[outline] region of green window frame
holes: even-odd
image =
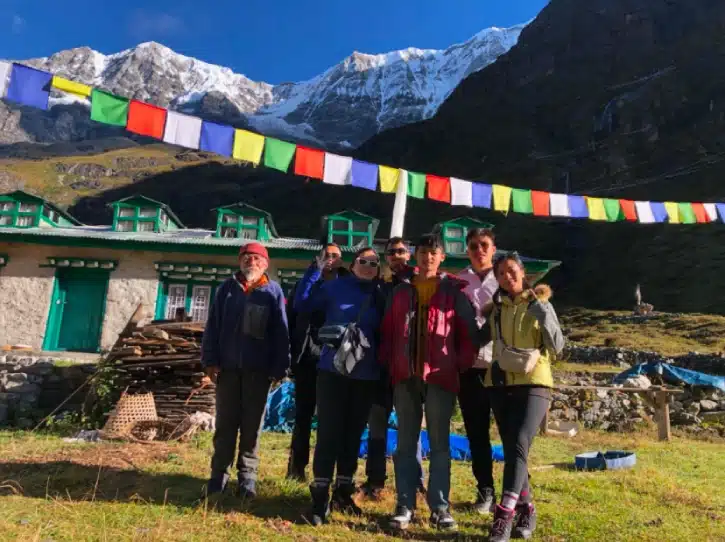
[[[218,216],[216,236],[222,238],[237,238],[260,241],[268,240],[267,226],[265,217],[252,214],[237,213],[229,210],[220,210]]]
[[[466,226],[459,224],[451,224],[443,226],[442,230],[442,237],[444,244],[446,254],[464,254],[466,251],[466,236],[468,232],[468,228]]]
[[[372,245],[372,221],[364,219],[353,219],[334,215],[329,217],[328,222],[328,229],[327,242],[334,242],[341,246],[353,247],[359,244]]]
[[[289,268],[285,269],[279,269],[277,272],[279,283],[283,290],[285,297],[289,298],[292,288],[303,276],[306,270],[302,269],[292,269]]]
[[[186,316],[195,321],[206,321],[217,289],[222,281],[205,281],[182,278],[176,278],[171,276],[159,279],[155,317],[158,320],[174,319],[175,311],[183,306]],[[206,292],[203,298],[200,297],[201,292]],[[198,302],[201,299],[206,299],[202,303]]]
[[[33,201],[25,201],[21,199],[7,198],[0,197],[0,227],[30,228],[38,226],[44,205],[42,203]]]
[[[149,205],[138,205],[116,204],[114,212],[113,227],[113,231],[126,232],[160,232],[166,230],[170,220],[168,214],[160,207]],[[147,225],[151,225],[150,229]]]

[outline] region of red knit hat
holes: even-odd
[[[269,260],[268,250],[261,244],[257,242],[250,242],[240,247],[239,254],[241,256],[247,254],[255,254],[265,258],[267,260]]]

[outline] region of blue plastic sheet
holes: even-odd
[[[658,375],[662,377],[665,382],[675,385],[684,383],[689,385],[715,388],[725,391],[725,377],[710,375],[660,362],[650,362],[637,365],[617,375],[613,380],[613,384],[623,384],[628,378],[640,375]]]

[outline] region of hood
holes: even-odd
[[[548,284],[538,284],[533,290],[536,299],[543,302],[548,302],[553,296],[553,290]],[[496,304],[501,304],[505,295],[500,288],[494,295],[493,300],[485,305],[482,310],[482,314],[486,317],[490,316],[493,309]],[[520,297],[521,300],[527,302],[532,300],[531,289],[522,293]]]

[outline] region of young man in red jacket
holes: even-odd
[[[430,467],[427,499],[431,512],[430,522],[442,530],[455,530],[456,523],[450,512],[450,451],[449,440],[450,422],[459,388],[459,374],[471,367],[478,352],[478,335],[473,306],[463,291],[467,284],[456,277],[438,271],[444,259],[443,245],[437,235],[425,235],[417,242],[415,256],[419,271],[410,279],[402,280],[389,297],[381,328],[380,360],[387,367],[394,389],[394,404],[398,417],[398,446],[395,459],[397,506],[390,523],[393,528],[402,530],[409,526],[415,509],[418,474],[416,451],[421,428],[424,404],[430,447]]]

